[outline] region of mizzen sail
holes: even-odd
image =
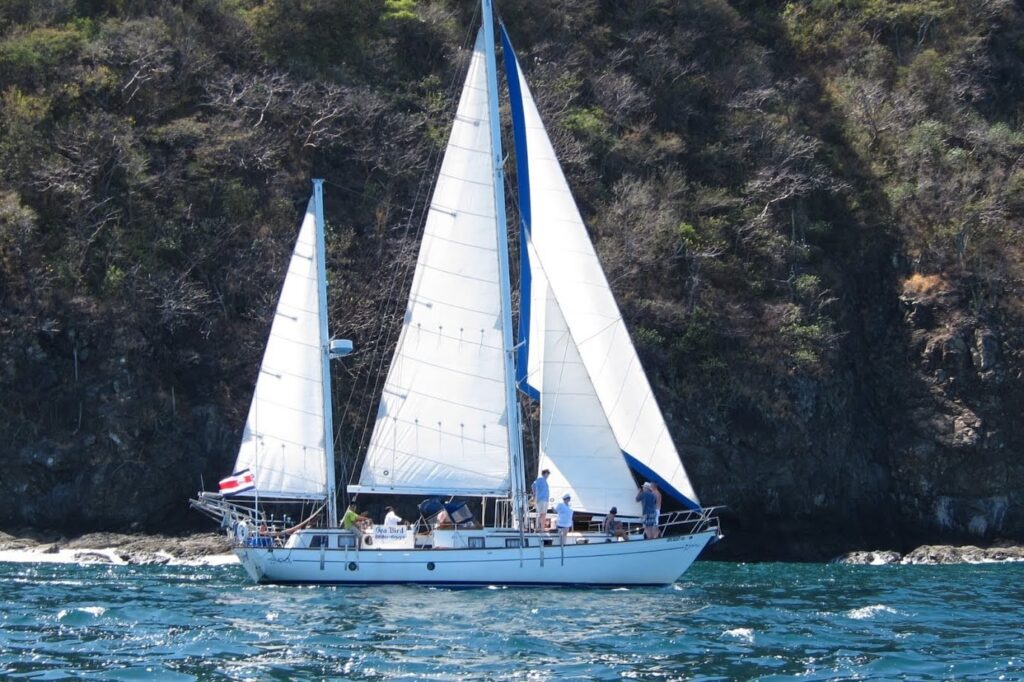
[[[327,474],[326,470],[323,353],[319,340],[321,333],[321,291],[317,271],[315,201],[311,198],[290,260],[258,376],[234,470],[238,472],[248,469],[252,474],[256,486],[242,494],[268,498],[323,499],[327,494]]]

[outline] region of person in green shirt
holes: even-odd
[[[356,503],[351,503],[341,520],[342,527],[347,530],[351,530],[355,529],[362,530],[365,525],[372,523],[372,520],[367,516],[359,514],[356,510]]]

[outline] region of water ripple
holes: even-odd
[[[636,679],[653,680],[814,679],[987,679],[1024,677],[1019,616],[1024,606],[1024,565],[928,566],[757,565],[700,563],[672,588],[603,590],[537,589],[450,590],[394,586],[371,588],[252,586],[238,566],[132,566],[0,563],[0,677],[39,679],[293,679],[297,677],[362,680],[463,680]]]

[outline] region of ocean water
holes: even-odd
[[[698,562],[674,587],[633,589],[488,589],[454,590],[393,586],[374,588],[254,586],[238,566],[131,566],[0,563],[0,678],[182,679],[523,680],[584,679],[607,680],[877,679],[964,680],[1024,679],[1024,564],[936,566],[854,566]]]

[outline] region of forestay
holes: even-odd
[[[482,35],[478,35],[467,77],[428,214],[400,337],[388,374],[367,455],[357,485],[348,487],[351,492],[382,492],[404,494],[508,495],[510,490],[505,390],[492,167]]]
[[[699,504],[664,421],[532,97],[503,30],[503,36],[512,105],[515,130],[521,204],[525,204],[525,230],[530,249],[523,277],[526,319],[520,328],[530,332],[519,362],[527,355],[526,390],[541,393],[541,465],[552,469],[552,492],[565,487],[575,491],[576,507],[598,512],[614,506],[635,511],[635,489],[629,467],[648,480],[658,480],[664,491],[693,508]]]
[[[317,270],[314,201],[311,197],[298,237],[279,298],[237,457],[235,471],[249,469],[254,473],[256,489],[243,494],[270,498],[321,499],[326,495],[322,350],[318,343],[321,325],[319,315],[321,307]]]

